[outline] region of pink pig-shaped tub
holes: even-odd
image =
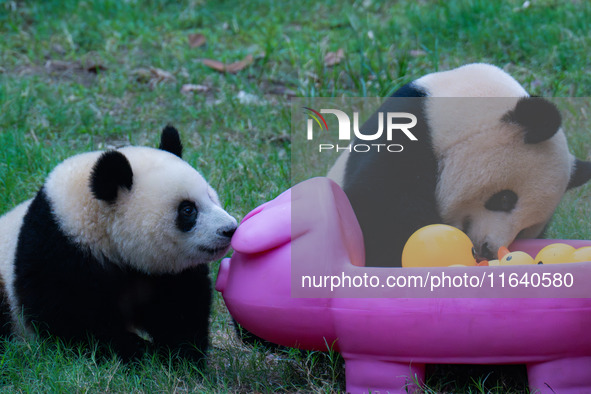
[[[512,293],[512,298],[468,298],[452,290],[442,290],[436,298],[421,298],[410,292],[409,297],[387,298],[326,297],[302,298],[292,297],[293,276],[299,274],[297,265],[291,263],[294,254],[299,261],[322,261],[348,274],[409,270],[365,267],[362,234],[346,195],[336,184],[326,178],[314,178],[299,184],[249,213],[243,220],[232,239],[233,257],[222,261],[215,289],[221,292],[230,313],[245,329],[266,340],[285,346],[326,351],[330,346],[342,354],[346,363],[346,390],[351,393],[412,391],[424,378],[424,365],[448,363],[475,364],[526,363],[530,388],[541,393],[574,393],[591,392],[591,298],[536,298],[546,293],[524,292],[521,299],[519,293]],[[554,272],[571,274],[579,284],[591,285],[591,262],[544,266]],[[453,268],[458,272],[482,273],[488,275],[533,272],[541,267],[533,266]],[[529,240],[516,243],[510,248],[535,255],[550,240]],[[591,241],[561,241],[577,247],[591,245]],[[430,275],[437,275],[450,268],[428,268]],[[301,203],[296,216],[292,221],[292,207]]]

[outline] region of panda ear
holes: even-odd
[[[552,103],[542,98],[536,97],[524,97],[519,100],[515,108],[504,115],[503,121],[522,126],[524,134],[524,141],[528,144],[535,144],[549,139],[559,130],[561,123],[561,116],[556,106]]]
[[[178,131],[178,130],[169,124],[163,130],[161,136],[161,140],[160,144],[159,149],[167,151],[181,158],[182,158],[182,152],[183,148]]]
[[[131,190],[133,182],[133,174],[131,166],[126,157],[121,153],[117,151],[107,151],[101,155],[93,167],[90,178],[90,186],[92,193],[97,199],[112,203],[116,201],[119,188],[124,188]]]
[[[570,178],[569,183],[567,187],[567,190],[572,188],[577,187],[582,185],[591,179],[591,162],[583,161],[575,158],[575,162],[572,169]]]

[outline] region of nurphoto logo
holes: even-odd
[[[411,141],[418,141],[415,135],[409,130],[417,124],[417,119],[415,115],[405,112],[377,112],[377,130],[364,130],[361,132],[359,128],[359,112],[353,112],[353,122],[352,129],[350,118],[344,111],[336,109],[321,109],[318,111],[308,107],[302,107],[307,111],[306,114],[310,117],[307,121],[307,140],[314,140],[314,123],[316,123],[321,131],[327,132],[329,131],[327,123],[322,114],[331,114],[336,116],[338,123],[338,141],[351,141],[352,135],[361,141],[375,141],[382,138],[385,129],[386,136],[385,143],[348,143],[345,145],[322,143],[318,144],[319,152],[328,151],[340,151],[347,150],[362,153],[372,151],[402,152],[403,148],[402,144],[388,143],[392,141],[395,132],[401,132]],[[401,119],[408,121],[404,123],[399,123]]]

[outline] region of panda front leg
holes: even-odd
[[[211,305],[211,282],[208,275],[209,271],[207,265],[201,265],[174,275],[167,275],[155,278],[153,283],[154,295],[142,318],[142,326],[150,336],[159,352],[172,352],[183,358],[203,362],[208,348],[209,340],[209,320]]]

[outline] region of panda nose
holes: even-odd
[[[491,260],[495,258],[495,257],[494,253],[490,250],[490,246],[489,246],[488,242],[486,242],[482,244],[480,252],[480,256],[488,260]]]
[[[224,227],[217,230],[217,234],[220,236],[228,238],[231,238],[235,232],[237,228],[237,226],[236,225],[232,225],[230,226]]]

